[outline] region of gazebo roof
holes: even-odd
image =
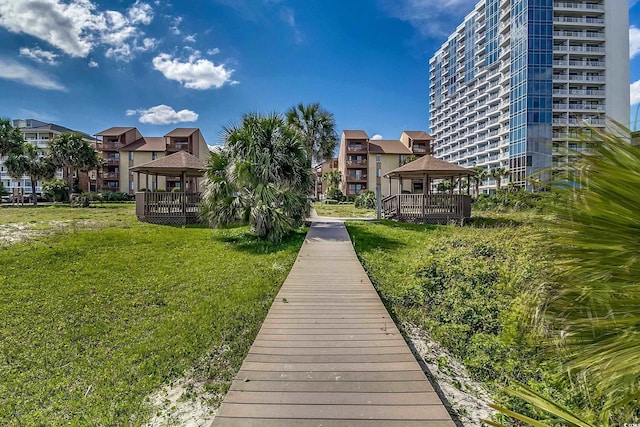
[[[465,168],[460,166],[437,158],[430,155],[426,155],[389,172],[384,176],[388,178],[411,178],[422,177],[428,175],[434,178],[443,178],[461,175],[473,175],[477,174],[474,170]]]
[[[173,176],[178,175],[184,172],[186,176],[195,177],[199,177],[204,175],[205,162],[189,153],[181,150],[168,156],[149,162],[133,167],[129,170],[151,174]]]

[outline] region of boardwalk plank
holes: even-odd
[[[213,427],[286,427],[290,426],[357,427],[397,427],[401,426],[454,427],[454,423],[415,359],[358,261],[343,224],[313,223],[291,271],[276,298],[213,423]]]

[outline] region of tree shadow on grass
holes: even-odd
[[[472,217],[469,221],[465,223],[465,226],[476,228],[497,228],[516,227],[525,224],[521,221],[510,218],[499,218],[493,217],[475,216],[477,217]]]
[[[238,227],[224,229],[214,235],[212,240],[227,244],[230,250],[246,252],[252,254],[268,254],[295,249],[299,249],[307,232],[307,228],[299,228],[287,236],[279,243],[274,243],[260,239],[253,234],[243,226],[236,226]]]

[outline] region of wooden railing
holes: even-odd
[[[182,224],[195,223],[199,221],[200,207],[200,198],[201,194],[196,192],[136,192],[136,214],[139,220],[159,224]]]
[[[463,222],[466,219],[470,218],[471,212],[471,197],[467,195],[435,194],[423,195],[425,194],[402,194],[385,197],[382,201],[382,213],[385,218],[393,218],[401,221],[435,223]]]

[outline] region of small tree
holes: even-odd
[[[202,215],[213,227],[241,221],[249,221],[257,237],[277,243],[295,228],[301,225],[308,214],[310,208],[308,199],[313,183],[308,157],[299,133],[288,126],[279,114],[262,115],[254,113],[242,116],[241,123],[224,129],[225,147],[212,153],[206,167],[207,182],[203,196]]]
[[[37,201],[36,190],[37,182],[43,179],[50,179],[54,177],[55,173],[55,166],[51,164],[48,158],[43,157],[39,149],[35,146],[31,144],[23,144],[19,151],[16,149],[8,155],[5,164],[9,173],[13,178],[18,179],[25,175],[29,177],[31,184],[32,204],[37,206]]]
[[[330,185],[327,189],[325,193],[326,198],[330,200],[335,200],[339,202],[344,201],[346,198],[341,190],[336,186],[334,186]]]
[[[342,182],[342,175],[341,171],[337,170],[331,170],[333,171],[326,172],[322,177],[323,181],[327,182],[329,186],[338,187],[339,187],[341,182]]]
[[[6,118],[0,118],[0,156],[6,156],[15,151],[19,151],[24,142],[22,135],[19,129],[12,126],[10,120]]]
[[[59,179],[54,179],[44,183],[42,187],[43,195],[47,199],[59,202],[68,201],[69,190],[68,183],[63,180]]]
[[[488,173],[487,169],[481,166],[477,166],[472,169],[477,173],[473,177],[475,189],[475,193],[476,197],[479,196],[480,192],[479,188],[483,181],[489,177],[489,173]]]
[[[97,167],[99,161],[96,152],[88,142],[83,140],[80,134],[74,134],[66,133],[58,136],[49,142],[49,161],[58,168],[62,168],[65,172],[69,189],[69,197],[74,188],[74,176],[76,171],[87,171],[93,168]]]

